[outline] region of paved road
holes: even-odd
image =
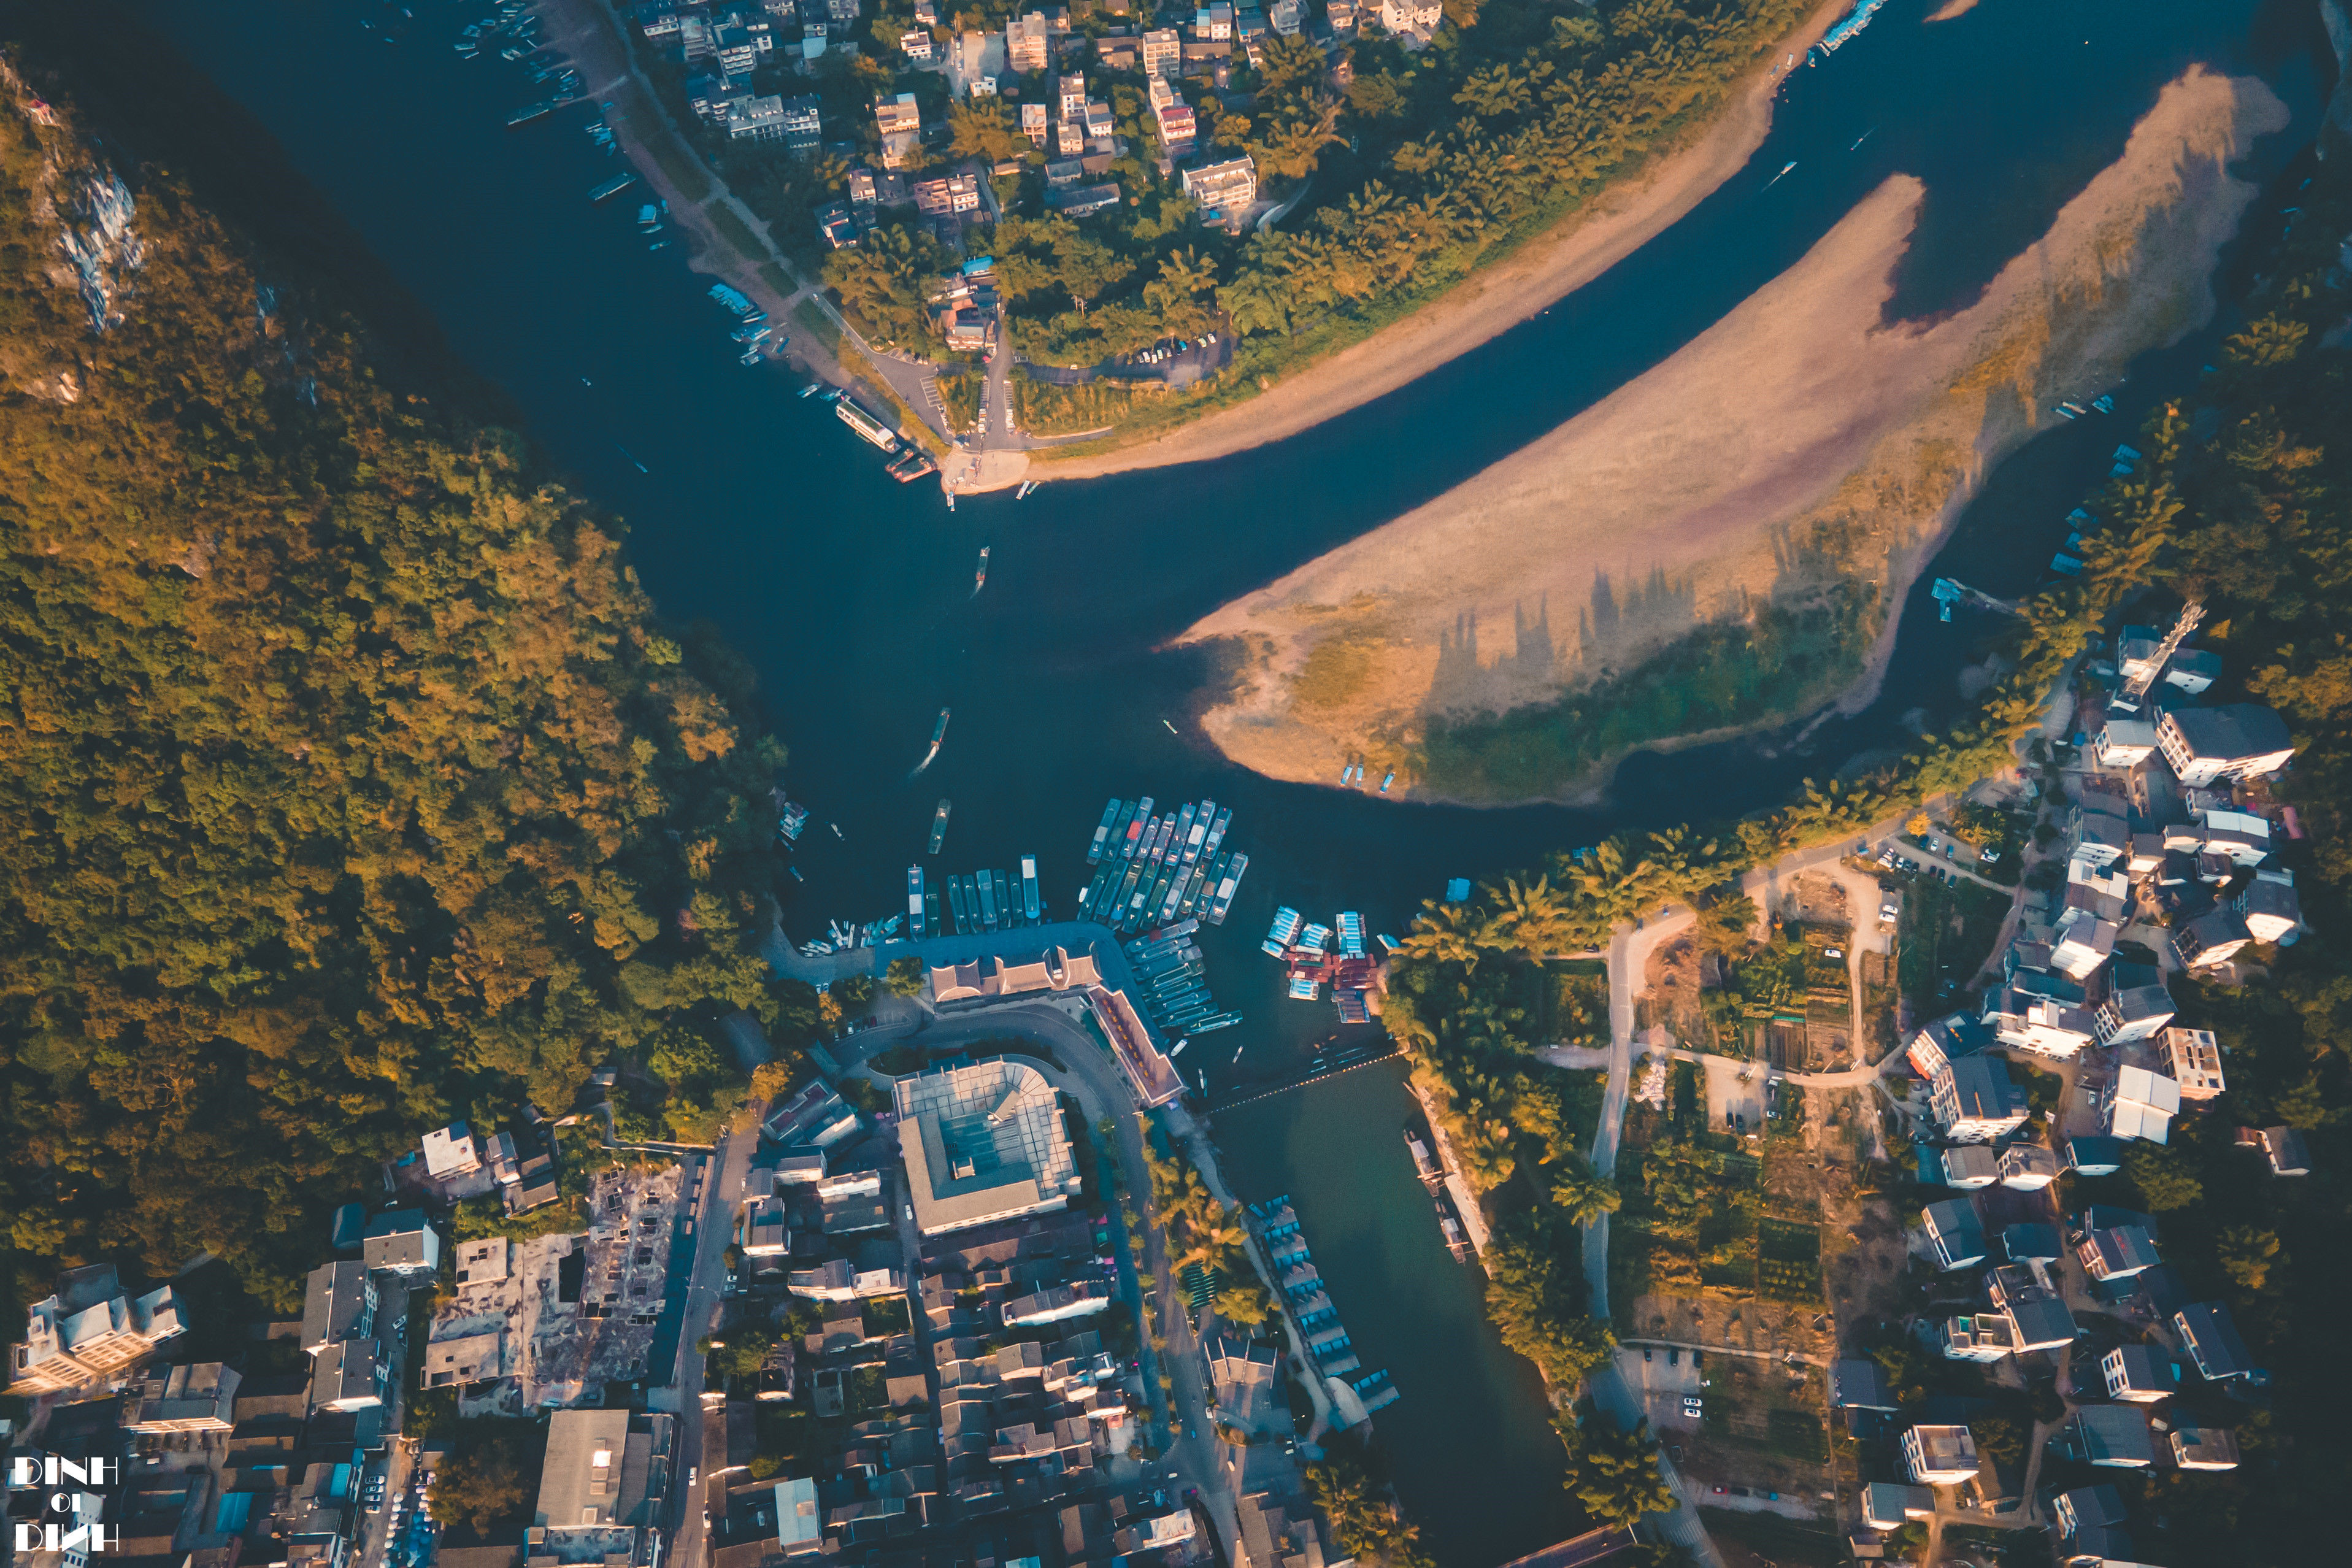
[[[1694,916],[1685,909],[1631,931],[1621,928],[1611,941],[1607,960],[1610,982],[1612,1040],[1608,1083],[1591,1159],[1599,1174],[1613,1175],[1628,1096],[1634,1042],[1634,998],[1643,986],[1650,955],[1661,942],[1683,933],[1693,923]],[[1676,1548],[1710,1568],[1724,1568],[1723,1561],[1706,1531],[1686,1487],[1662,1449],[1656,1458],[1660,1472],[1676,1498],[1676,1509],[1656,1519],[1659,1530]],[[1644,1405],[1612,1360],[1588,1378],[1587,1393],[1622,1428],[1631,1428],[1646,1415]],[[1591,1294],[1590,1314],[1604,1321],[1609,1319],[1607,1265],[1609,1217],[1604,1212],[1585,1230],[1584,1266]]]
[[[717,1328],[726,1272],[725,1253],[758,1138],[758,1120],[766,1107],[755,1104],[752,1121],[746,1131],[723,1134],[702,1167],[705,1173],[701,1198],[688,1209],[695,1247],[670,1388],[654,1391],[657,1408],[667,1408],[678,1416],[676,1452],[671,1469],[672,1506],[667,1523],[671,1532],[670,1560],[679,1568],[699,1568],[707,1557],[702,1502],[713,1482],[706,1474],[696,1488],[688,1489],[686,1478],[705,1468],[705,1422],[700,1397],[704,1383],[704,1357],[696,1345]],[[689,1173],[699,1156],[688,1155]]]
[[[642,153],[629,160],[646,189],[668,205],[671,224],[690,237],[694,268],[723,279],[766,310],[778,333],[793,335],[793,353],[824,380],[847,387],[857,383],[835,357],[798,328],[792,309],[804,300],[828,318],[844,341],[864,354],[878,377],[929,426],[939,422],[926,386],[931,368],[888,353],[864,341],[841,315],[821,286],[803,277],[792,258],[775,245],[768,226],[699,158],[676,127],[657,92],[622,39],[627,24],[609,0],[545,0],[545,47],[560,53],[581,72],[583,98],[600,103],[618,99],[629,110],[620,122],[607,120],[625,153]],[[672,182],[645,140],[661,138],[671,155],[700,170],[712,189],[701,202],[692,201]],[[761,247],[759,254],[746,254],[710,217],[713,206],[730,210]],[[772,264],[794,286],[787,291],[772,288],[761,270]]]

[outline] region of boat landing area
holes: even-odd
[[[1030,459],[1025,451],[1008,449],[973,451],[958,448],[950,451],[941,462],[940,479],[943,489],[950,494],[973,494],[1016,488],[1029,476]]]

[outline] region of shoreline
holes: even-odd
[[[1055,460],[1050,448],[971,450],[948,437],[946,456],[959,459],[954,479],[942,460],[942,489],[971,495],[1015,488],[1025,479],[1076,479],[1220,458],[1298,434],[1405,386],[1524,322],[1601,275],[1675,224],[1746,166],[1770,131],[1777,91],[1793,69],[1769,63],[1770,55],[1801,54],[1851,6],[1851,0],[1828,0],[1770,47],[1761,68],[1736,80],[1725,104],[1676,145],[1655,151],[1640,172],[1611,185],[1493,265],[1475,268],[1437,299],[1369,336],[1295,372],[1262,394],[1129,448],[1097,457]],[[669,205],[672,223],[691,237],[690,269],[737,287],[782,323],[801,300],[814,300],[865,360],[872,375],[860,374],[800,331],[786,356],[820,379],[887,400],[908,428],[939,437],[920,407],[833,308],[821,284],[804,280],[753,216],[682,139],[637,68],[608,0],[547,0],[552,47],[597,79],[582,97],[622,100],[607,121],[640,182]],[[710,184],[700,201],[684,195],[652,142],[658,138]],[[704,209],[722,202],[770,254],[748,255]],[[778,290],[761,274],[772,268],[796,286]]]
[[[2136,124],[2126,146],[1964,312],[1888,329],[1875,312],[1911,237],[1919,189],[1909,176],[1891,176],[1804,256],[1675,355],[1540,439],[1427,504],[1205,616],[1173,644],[1238,638],[1245,670],[1201,725],[1229,760],[1287,782],[1320,783],[1347,761],[1408,762],[1434,718],[1540,707],[1582,689],[1576,671],[1632,672],[1692,626],[1734,623],[1760,603],[1829,604],[1839,582],[1867,582],[1880,597],[1866,643],[1802,704],[1680,735],[1638,739],[1570,773],[1491,771],[1474,737],[1435,780],[1410,778],[1405,798],[1498,805],[1593,799],[1626,755],[1765,731],[1824,711],[1852,714],[1874,700],[1893,659],[1906,598],[2000,460],[2046,423],[2038,408],[2066,390],[2114,382],[2137,354],[2211,320],[2215,260],[2254,191],[2231,166],[2285,111],[2265,86],[2191,67]],[[1605,714],[1570,719],[1553,757],[1565,765],[1608,732]]]
[[[1802,54],[1852,6],[1852,0],[1829,0],[1771,46],[1762,69],[1736,79],[1727,102],[1678,145],[1654,152],[1641,172],[1608,187],[1493,265],[1475,268],[1439,298],[1353,344],[1293,373],[1257,395],[1130,448],[1060,462],[1033,452],[1030,466],[1041,479],[1081,479],[1221,458],[1301,433],[1405,386],[1524,322],[1596,279],[1677,222],[1748,163],[1769,132],[1778,89],[1792,72],[1769,63],[1769,55]]]

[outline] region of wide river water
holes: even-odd
[[[1294,439],[1211,464],[970,500],[950,515],[933,484],[903,486],[782,369],[743,369],[680,250],[647,251],[628,197],[593,207],[585,193],[617,169],[584,135],[585,107],[508,132],[506,113],[539,95],[515,64],[458,58],[451,45],[481,0],[144,0],[142,9],[266,128],[473,368],[510,395],[528,434],[580,489],[628,519],[632,561],[667,616],[711,619],[761,672],[771,723],[793,752],[786,785],[814,814],[783,916],[795,940],[902,909],[905,867],[921,857],[935,801],[955,801],[940,871],[1006,867],[1034,852],[1051,910],[1070,915],[1104,801],[1116,795],[1228,804],[1250,868],[1228,924],[1206,935],[1213,988],[1247,1020],[1187,1054],[1219,1096],[1288,1072],[1340,1027],[1326,1004],[1290,1003],[1256,944],[1277,902],[1327,921],[1342,906],[1394,932],[1454,875],[1485,879],[1620,830],[1738,816],[1951,713],[1984,624],[1938,624],[1921,577],[1881,700],[1790,749],[1786,733],[1628,762],[1607,807],[1468,810],[1267,781],[1224,763],[1187,721],[1203,701],[1204,658],[1159,645],[1213,608],[1465,479],[1656,363],[1790,264],[1891,172],[1922,177],[1929,198],[1894,308],[1912,315],[1965,301],[2108,161],[2164,83],[2195,60],[2268,79],[2295,114],[2246,164],[2268,188],[2251,222],[2275,222],[2333,70],[2311,0],[1989,0],[1951,22],[1926,23],[1941,0],[1890,0],[1866,32],[1820,68],[1795,72],[1753,163],[1675,226],[1582,291],[1417,384]],[[1229,1177],[1244,1198],[1290,1194],[1366,1367],[1390,1367],[1404,1398],[1378,1419],[1404,1499],[1443,1568],[1487,1568],[1575,1528],[1538,1380],[1484,1321],[1476,1274],[1449,1260],[1397,1131],[1411,1105],[1386,1067],[1226,1112],[1214,1126]],[[2212,332],[2136,366],[2113,420],[2059,426],[2000,468],[1934,567],[2000,595],[2027,589],[2111,448],[2151,403],[2188,384]],[[943,705],[955,714],[942,755],[921,779],[907,782]],[[985,592],[969,596],[981,546],[993,547]]]

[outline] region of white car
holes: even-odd
[[[1891,901],[1883,904],[1879,913],[1883,921],[1892,923],[1897,919],[1898,913],[1897,907]]]

